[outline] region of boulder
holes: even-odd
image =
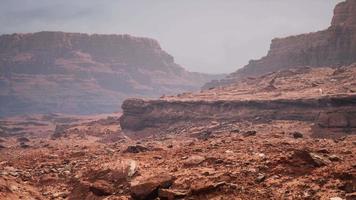
[[[297,150],[293,152],[292,158],[295,159],[300,160],[304,162],[304,163],[313,167],[319,167],[324,166],[332,162],[327,158],[321,155],[314,153],[312,153],[306,150]]]
[[[170,187],[173,183],[175,179],[176,178],[171,175],[167,174],[158,174],[160,175],[145,178],[131,182],[130,187],[130,192],[133,199],[138,200],[154,199],[158,197],[158,193],[159,189],[165,189]]]

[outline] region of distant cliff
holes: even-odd
[[[110,112],[117,111],[125,98],[135,96],[139,97],[163,95],[198,89],[201,85],[215,77],[209,75],[189,72],[174,62],[174,57],[162,50],[158,42],[152,39],[135,37],[127,35],[92,35],[76,33],[50,32],[40,32],[27,34],[0,35],[0,116],[17,114],[59,112],[73,114],[84,114]]]
[[[251,60],[249,64],[231,74],[227,79],[211,82],[205,85],[206,88],[229,84],[237,79],[239,79],[251,76],[256,76],[280,70],[294,68],[303,66],[314,67],[335,67],[349,65],[356,62],[356,0],[348,0],[338,4],[335,9],[331,25],[328,29],[322,31],[283,38],[273,39],[268,55],[258,60]]]

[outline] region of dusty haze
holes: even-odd
[[[213,73],[226,73],[231,72],[244,65],[251,59],[258,58],[266,54],[272,38],[319,30],[329,26],[334,7],[340,0],[271,0],[267,1],[255,0],[228,0],[224,1],[206,0],[190,1],[186,0],[174,1],[156,0],[152,1],[125,0],[106,0],[102,1],[88,0],[79,0],[75,1],[67,0],[58,1],[36,0],[2,0],[0,10],[0,25],[2,29],[0,33],[31,32],[46,30],[57,30],[69,32],[104,33],[124,33],[155,38],[161,43],[162,47],[175,57],[177,63],[181,64],[190,71],[195,71]]]

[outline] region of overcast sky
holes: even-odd
[[[342,0],[0,0],[0,33],[29,32],[48,30],[72,32],[130,34],[137,36],[151,37],[159,41],[163,49],[175,57],[176,62],[191,71],[214,73],[225,73],[232,72],[246,64],[251,59],[258,59],[266,54],[272,38],[279,37],[325,29],[330,23],[335,5]]]

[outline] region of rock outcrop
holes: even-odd
[[[336,67],[348,65],[356,62],[356,0],[348,0],[337,5],[334,11],[334,16],[331,25],[328,29],[322,31],[283,38],[279,38],[273,39],[268,54],[264,57],[258,60],[251,60],[249,64],[231,74],[225,79],[208,83],[203,88],[207,89],[221,85],[229,85],[237,80],[251,76],[257,76],[280,70],[306,66],[313,67]]]
[[[308,123],[313,132],[313,136],[320,137],[338,137],[352,134],[356,134],[356,126],[354,118],[356,118],[356,81],[355,77],[356,71],[356,65],[336,69],[328,68],[308,68],[293,70],[286,70],[252,79],[239,81],[234,85],[203,91],[199,93],[187,93],[174,96],[167,96],[157,100],[128,99],[122,104],[123,114],[119,121],[123,130],[134,137],[139,136],[141,137],[162,132],[164,134],[174,127],[214,121],[221,123],[255,123],[279,121],[290,121]]]
[[[350,134],[356,134],[355,114],[356,110],[354,106],[356,102],[356,96],[348,97],[326,98],[318,99],[292,100],[252,101],[215,101],[211,102],[201,101],[193,101],[189,102],[156,100],[157,101],[145,101],[134,99],[124,100],[123,107],[124,114],[121,118],[120,124],[123,130],[138,132],[143,130],[147,132],[148,128],[159,129],[150,133],[158,133],[158,130],[166,130],[172,125],[186,122],[193,123],[198,123],[204,121],[232,122],[261,121],[269,121],[282,120],[293,121],[316,122],[314,131],[314,135],[320,137],[337,137]],[[335,118],[335,113],[339,114]]]
[[[121,102],[126,98],[132,96],[157,96],[198,89],[203,84],[215,76],[189,72],[174,62],[173,57],[161,49],[157,41],[152,39],[135,37],[128,35],[93,35],[74,33],[52,32],[40,32],[31,34],[0,35],[0,100],[1,105],[0,115],[8,115],[28,113],[40,113],[57,112],[75,114],[84,114],[110,112],[118,110]]]

